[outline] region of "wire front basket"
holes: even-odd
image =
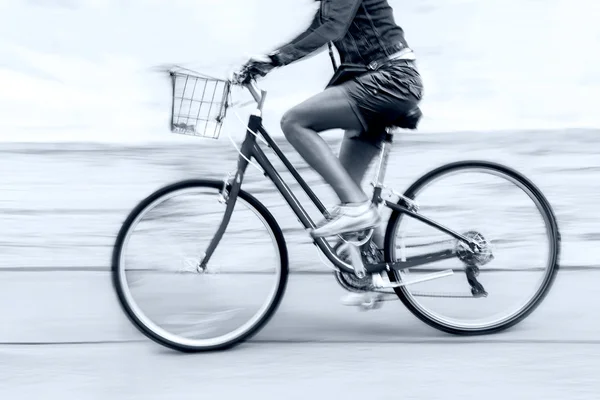
[[[227,111],[231,85],[229,81],[196,74],[190,72],[170,71],[172,87],[171,131],[175,133],[218,139],[221,129]]]

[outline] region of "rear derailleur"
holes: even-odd
[[[490,243],[485,238],[481,233],[474,231],[469,231],[463,235],[471,241],[468,245],[462,242],[457,242],[456,253],[458,257],[466,266],[465,271],[468,283],[471,287],[471,292],[474,297],[487,297],[488,293],[480,282],[476,279],[480,272],[479,267],[488,263],[494,259]]]

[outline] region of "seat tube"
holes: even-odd
[[[374,185],[373,202],[378,204],[382,201],[381,196],[381,192],[383,187],[384,181],[389,155],[390,150],[392,142],[392,135],[388,132],[386,132],[385,137],[381,145],[381,147],[379,159],[375,177],[373,184]]]

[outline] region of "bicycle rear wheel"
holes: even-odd
[[[386,235],[385,257],[388,262],[451,249],[455,257],[397,272],[387,272],[392,282],[410,282],[439,270],[453,270],[453,275],[399,287],[394,289],[403,304],[418,318],[436,329],[454,334],[470,335],[496,333],[514,325],[528,316],[542,301],[551,287],[559,266],[560,236],[556,219],[550,205],[538,188],[518,172],[495,163],[476,161],[467,161],[449,164],[432,171],[418,180],[405,192],[405,196],[416,201],[419,207],[419,213],[443,225],[480,243],[484,251],[477,255],[472,254],[454,238],[407,215],[394,211],[389,220]]]
[[[258,200],[244,191],[240,191],[231,219],[221,240],[204,271],[198,268],[206,250],[222,220],[226,205],[219,200],[223,182],[206,180],[193,180],[177,183],[159,190],[141,202],[131,213],[121,228],[114,248],[112,270],[114,287],[124,311],[137,328],[149,338],[167,347],[184,352],[194,352],[226,349],[251,337],[266,323],[277,309],[285,290],[288,273],[288,257],[283,235],[274,218]]]

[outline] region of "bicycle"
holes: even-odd
[[[323,216],[329,216],[327,209],[283,153],[261,123],[266,92],[258,88],[254,79],[245,84],[243,73],[231,79],[219,79],[178,68],[169,70],[172,86],[171,132],[218,139],[223,121],[231,104],[231,89],[236,86],[248,89],[257,106],[248,121],[235,172],[222,180],[204,179],[184,180],[159,189],[138,204],[123,223],[115,242],[112,260],[113,284],[124,312],[139,331],[152,340],[175,351],[192,352],[227,349],[245,341],[257,333],[275,313],[285,292],[289,272],[287,245],[281,229],[271,212],[255,197],[241,188],[247,168],[251,163],[269,178],[305,229],[315,228],[313,220],[263,151],[262,142],[270,148]],[[367,290],[379,296],[363,308],[376,308],[381,301],[398,298],[417,318],[434,328],[450,334],[463,335],[492,334],[514,326],[534,311],[550,290],[559,267],[560,237],[557,222],[550,204],[538,188],[519,172],[499,164],[485,161],[460,161],[441,166],[422,176],[402,194],[386,187],[383,182],[394,131],[400,129],[415,130],[422,113],[416,108],[389,127],[381,150],[373,183],[372,202],[391,213],[387,223],[383,260],[367,256],[373,230],[338,236],[335,246],[322,237],[312,242],[331,264],[338,282],[349,291],[365,291],[361,284],[371,274],[383,278]],[[487,233],[471,227],[487,217],[487,213],[467,218],[462,234],[423,215],[418,197],[434,184],[452,176],[462,176],[466,172],[499,177],[518,188],[539,212],[544,230],[542,235],[533,233],[533,222],[517,230],[502,228],[508,239],[491,240]],[[442,194],[433,196],[431,212],[450,209],[449,221],[459,226],[458,218],[479,205],[497,206],[497,202],[461,202],[452,209],[444,206],[470,189],[492,188],[502,195],[510,214],[502,219],[504,224],[523,220],[524,207],[507,204],[517,198],[495,184],[477,182],[469,185],[441,185]],[[494,297],[502,284],[518,290],[536,271],[543,271],[530,295],[519,301],[519,306],[500,316],[493,314],[488,319],[458,320],[463,315],[473,317],[505,298],[501,295]],[[531,263],[516,280],[508,279],[504,275],[516,268],[485,268],[499,258],[496,250],[505,245],[510,255],[506,263]],[[467,313],[444,315],[432,310],[428,299],[442,299],[442,309],[452,301],[467,305]],[[269,279],[274,286],[262,302],[257,303],[247,298],[250,292],[262,288],[263,279]],[[458,283],[467,289],[460,292],[446,292],[437,288],[441,281]],[[261,230],[267,232],[272,252],[258,250]],[[418,228],[403,229],[401,225],[408,220],[434,232],[410,234]],[[200,217],[183,207],[201,205],[203,212],[213,205],[216,210]],[[226,296],[208,287],[209,282],[234,291],[234,296]],[[155,275],[161,278],[147,292],[137,288],[139,284],[150,281]],[[183,295],[181,316],[174,318],[176,295]],[[192,244],[178,253],[171,248],[193,238]],[[524,250],[524,246],[541,237],[549,240],[546,247],[537,243]],[[238,297],[243,307],[221,310]],[[232,261],[234,272],[223,271],[224,262],[214,258]],[[242,206],[249,211],[244,218],[231,218]],[[189,275],[192,279],[176,290],[169,290]],[[140,267],[131,269],[131,279],[125,269],[129,260]],[[174,201],[176,210],[172,215],[162,209]],[[200,245],[199,233],[209,233],[208,243]],[[414,285],[429,285],[429,291],[411,291]],[[252,217],[261,222],[262,228],[249,228]],[[135,232],[148,235],[147,239],[135,241],[132,237]],[[177,203],[176,197],[190,194],[194,199]],[[273,277],[267,278],[268,259],[273,263]],[[256,265],[262,268],[255,276],[246,269]],[[248,315],[247,320],[234,325],[234,317]],[[130,246],[141,249],[140,255],[130,256]],[[237,252],[241,245],[253,246],[253,251]],[[200,203],[196,197],[208,194],[209,203]],[[185,222],[193,223],[192,232],[184,232]],[[341,245],[350,253],[350,258],[340,255]],[[144,298],[159,309],[141,305]],[[544,268],[532,266],[545,257]],[[408,239],[421,241],[411,246],[405,245]],[[202,107],[209,107],[208,115],[201,114]],[[209,296],[209,301],[201,302],[200,295]],[[183,326],[188,322],[197,323],[191,328]],[[427,251],[422,249],[436,246],[440,249]],[[452,267],[435,267],[450,262]],[[482,281],[481,272],[490,279]],[[144,228],[136,228],[144,220]],[[257,312],[248,311],[253,305]],[[396,246],[398,233],[400,245]]]

